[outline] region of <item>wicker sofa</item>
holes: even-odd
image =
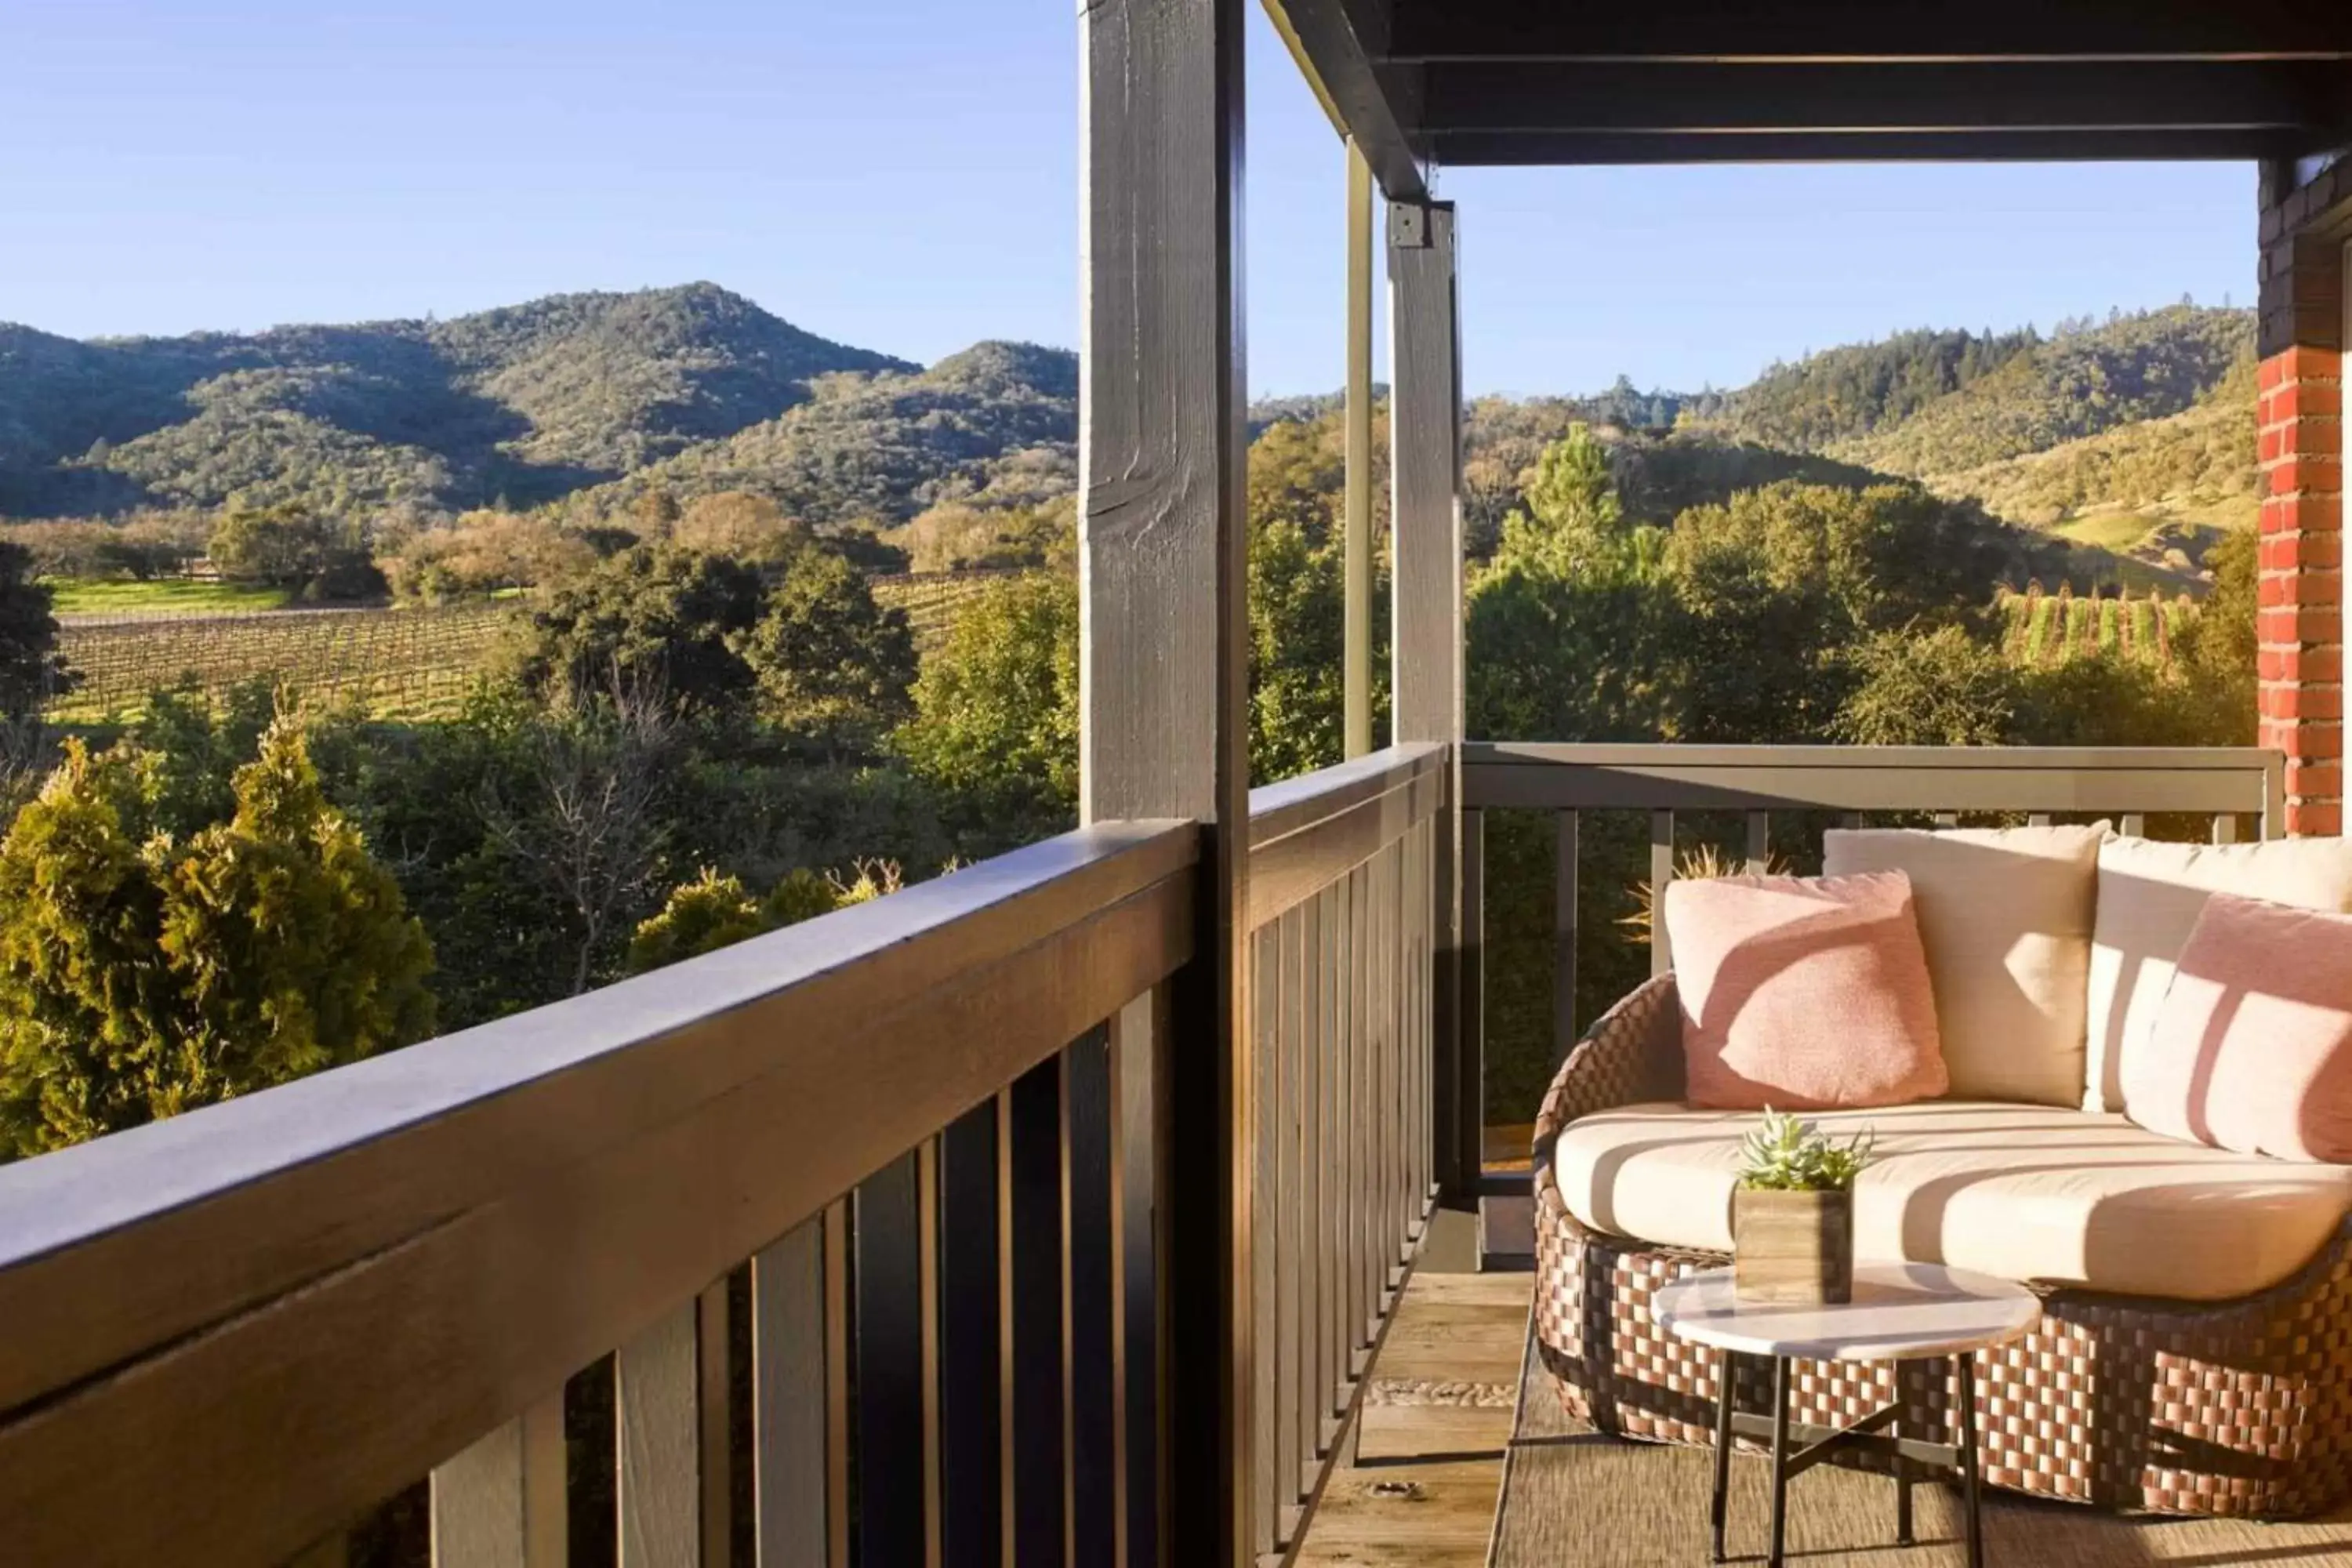
[[[1978,1386],[1985,1479],[2003,1488],[2125,1510],[2289,1518],[2329,1510],[2352,1497],[2352,1226],[2339,1215],[2315,1235],[2315,1250],[2267,1287],[2226,1300],[2168,1299],[2029,1279],[2044,1297],[2044,1321],[2023,1342],[1980,1357]],[[1683,1096],[1679,1008],[1671,974],[1649,981],[1601,1017],[1570,1052],[1541,1107],[1534,1147],[1538,1273],[1534,1321],[1542,1361],[1570,1414],[1612,1435],[1703,1446],[1710,1443],[1717,1354],[1664,1333],[1650,1312],[1654,1291],[1683,1273],[1726,1263],[1723,1251],[1615,1234],[1592,1219],[1589,1171],[1574,1184],[1588,1215],[1580,1220],[1564,1196],[1558,1163],[1563,1134],[1643,1106],[1654,1121]],[[1797,1419],[1837,1427],[1897,1400],[1906,1433],[1950,1441],[1953,1386],[1948,1365],[1916,1364],[1894,1371],[1800,1363],[1793,1382]],[[1769,1391],[1743,1372],[1738,1401],[1762,1411]],[[2224,1184],[2201,1195],[2225,1211],[2232,1196]]]

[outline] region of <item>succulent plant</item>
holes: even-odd
[[[1811,1122],[1767,1108],[1760,1124],[1741,1139],[1740,1186],[1752,1190],[1850,1192],[1858,1174],[1872,1162],[1875,1133],[1866,1127],[1842,1142],[1820,1131]]]

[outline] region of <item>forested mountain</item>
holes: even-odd
[[[2000,334],[1926,330],[1901,332],[1877,342],[1843,346],[1770,366],[1754,384],[1728,396],[1723,422],[1738,436],[1772,447],[1818,451],[1888,428],[2033,349],[2039,339],[2030,329]]]
[[[827,531],[891,529],[946,506],[973,532],[973,519],[1061,501],[1076,488],[1076,359],[1065,350],[987,342],[927,368],[814,336],[725,289],[703,283],[630,293],[573,293],[458,318],[84,342],[0,325],[0,517],[121,516],[142,508],[301,507],[375,531],[482,507],[546,508],[574,526],[624,520],[656,492],[676,503],[731,490],[772,499],[785,514]],[[1781,363],[1735,393],[1641,391],[1626,377],[1593,395],[1477,399],[1465,426],[1465,500],[1474,550],[1487,550],[1537,455],[1578,422],[1601,433],[1628,514],[1653,521],[1783,479],[1859,488],[1891,474],[2175,574],[2198,569],[2205,544],[2241,520],[2252,490],[2251,312],[2181,306],[2036,331],[1916,331]],[[1326,395],[1265,400],[1251,408],[1252,429],[1328,417],[1339,399]]]
[[[2190,407],[2253,350],[2252,312],[2180,306],[2117,319],[2097,328],[2066,332],[2034,345],[1894,425],[1826,447],[1832,454],[1888,472],[1921,477],[1951,473],[2101,433],[2135,421],[2163,418]]]
[[[725,289],[706,283],[633,293],[572,294],[458,318],[79,342],[21,327],[0,326],[0,515],[115,514],[143,505],[217,507],[235,498],[264,506],[289,500],[345,517],[398,508],[430,513],[507,499],[520,503],[549,499],[769,418],[808,397],[808,381],[832,373],[913,371],[908,363],[813,336]]]
[[[814,381],[809,401],[717,441],[702,444],[572,499],[564,511],[582,517],[625,512],[640,495],[658,489],[677,500],[729,489],[773,498],[786,513],[815,525],[893,524],[942,501],[1024,506],[1069,492],[1076,485],[1077,359],[1067,351],[1019,343],[982,342],[923,370],[839,374]]]

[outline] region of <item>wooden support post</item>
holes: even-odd
[[[1347,350],[1343,649],[1344,752],[1351,758],[1373,750],[1371,707],[1371,601],[1373,575],[1372,501],[1373,491],[1372,368],[1373,184],[1370,164],[1352,140],[1347,145],[1346,333]]]
[[[1464,738],[1463,548],[1459,499],[1461,386],[1454,209],[1449,204],[1391,203],[1388,211],[1388,258],[1391,308],[1392,682],[1395,740],[1456,744]],[[1481,1163],[1483,1067],[1479,1040],[1464,1028],[1460,965],[1463,930],[1459,751],[1449,762],[1446,809],[1437,834],[1433,987],[1438,1171],[1441,1184],[1457,1204],[1470,1201]]]
[[[1129,1469],[1131,1519],[1135,1487],[1158,1485],[1167,1537],[1138,1560],[1239,1568],[1256,1532],[1243,1483],[1255,1463],[1247,1413],[1256,1351],[1248,1320],[1255,1105],[1249,1091],[1244,916],[1248,769],[1244,312],[1240,254],[1245,11],[1241,0],[1097,0],[1080,9],[1083,73],[1080,403],[1081,810],[1086,821],[1189,816],[1205,825],[1194,961],[1168,984],[1168,1027],[1154,1126],[1162,1268],[1155,1283],[1158,1347],[1138,1345],[1138,1315],[1127,1316],[1125,1355],[1161,1368],[1157,1477]]]

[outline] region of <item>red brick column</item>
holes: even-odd
[[[2301,233],[2301,226],[2324,210],[2317,198],[2333,195],[2334,181],[2323,174],[2326,193],[2302,190],[2265,208],[2263,219],[2259,458],[2262,473],[2259,638],[2260,742],[2285,754],[2286,830],[2300,835],[2342,834],[2345,801],[2343,526],[2344,522],[2343,353],[2346,306],[2342,240]]]

